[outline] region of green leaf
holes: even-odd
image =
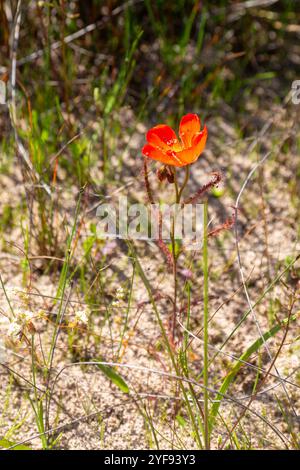
[[[10,447],[16,445],[12,450],[33,450],[29,447],[21,444],[17,445],[16,444],[18,443],[11,441],[10,441],[6,439],[1,439],[0,442],[0,447],[8,449]]]
[[[124,393],[129,393],[129,388],[127,384],[124,380],[115,370],[115,369],[109,366],[101,364],[98,364],[98,368]]]
[[[188,424],[186,420],[180,415],[178,415],[177,414],[176,419],[180,426],[184,427]]]

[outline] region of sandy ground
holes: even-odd
[[[118,285],[127,285],[132,275],[132,267],[125,244],[121,242],[108,242],[98,248],[107,254],[101,277],[103,288],[94,307],[89,313],[89,325],[76,330],[71,347],[69,320],[84,302],[80,287],[80,279],[76,278],[71,291],[55,352],[52,380],[62,370],[54,386],[50,412],[50,428],[59,428],[54,434],[62,433],[57,445],[60,449],[134,449],[153,448],[158,444],[160,448],[196,448],[188,426],[181,426],[173,417],[179,414],[186,418],[185,412],[180,409],[181,402],[176,381],[160,374],[169,370],[169,360],[160,345],[161,336],[146,290],[139,279],[135,276],[132,301],[128,314],[128,325],[118,357],[120,338],[127,312],[127,298],[111,307]],[[209,208],[213,228],[230,216],[238,193],[249,172],[266,152],[273,151],[262,167],[251,178],[241,198],[238,225],[239,246],[244,276],[247,280],[250,300],[254,304],[276,275],[284,269],[284,263],[299,253],[299,187],[295,186],[293,177],[300,165],[297,150],[297,109],[292,107],[286,111],[275,108],[260,112],[259,120],[265,122],[275,115],[275,122],[259,145],[249,154],[252,139],[241,141],[233,126],[222,119],[208,122],[210,136],[206,154],[194,165],[188,191],[194,192],[212,171],[223,169],[224,177],[222,198],[210,197]],[[299,431],[299,423],[291,408],[299,412],[300,388],[299,320],[292,322],[276,363],[279,374],[290,381],[283,387],[273,369],[237,430],[241,445],[257,448],[284,448],[284,441],[289,440],[288,427],[292,422],[294,431]],[[25,342],[12,341],[7,337],[9,310],[2,290],[0,294],[1,320],[1,436],[16,442],[37,435],[38,430],[27,394],[33,397],[30,365],[31,361],[30,351]],[[214,316],[210,325],[211,358],[248,309],[237,261],[234,230],[210,240],[210,314]],[[226,355],[220,354],[209,371],[212,389],[218,389],[231,361],[230,355],[237,356],[259,337],[258,326],[265,333],[275,321],[286,317],[292,290],[299,289],[299,264],[284,276],[258,306],[224,348]],[[40,359],[48,346],[57,308],[52,297],[56,295],[58,272],[46,272],[46,260],[32,259],[28,306],[34,313],[36,351]],[[195,378],[201,372],[202,364],[202,288],[201,253],[196,253],[191,273],[189,256],[179,262],[179,275],[182,286],[187,274],[192,286],[192,299],[190,331],[200,339],[193,337],[189,357],[191,372]],[[21,231],[19,222],[1,236],[0,268],[6,286],[15,287],[8,291],[14,306],[22,306],[24,302],[17,291],[25,291]],[[163,320],[167,326],[171,308],[167,296],[172,294],[171,279],[162,254],[155,245],[138,242],[136,246],[142,265],[153,288]],[[125,153],[126,168],[116,169],[117,187],[126,186],[121,190],[133,200],[146,201],[143,179],[136,169],[137,155],[144,139],[144,127],[140,125],[130,140]],[[221,416],[230,429],[249,400],[256,378],[256,371],[245,365],[228,394],[243,405],[228,400],[221,406]],[[105,377],[96,365],[82,366],[70,364],[81,361],[93,362],[100,358],[106,361],[117,360],[126,366],[118,370],[129,386],[130,394],[123,393]],[[6,203],[18,208],[24,191],[21,175],[12,168],[10,174],[0,176],[2,191],[2,210]],[[56,222],[72,218],[76,190],[61,191],[61,212]],[[221,446],[227,436],[225,424],[219,419],[213,438],[213,448]],[[252,356],[250,362],[267,370],[272,362],[263,346],[260,354]],[[283,337],[283,332],[268,343],[273,358]],[[85,215],[84,231],[88,234],[89,222],[95,221],[94,211]],[[185,321],[186,301],[180,298],[180,321]],[[169,188],[162,186],[158,189],[161,198],[169,198]],[[46,385],[40,372],[37,377],[37,386],[42,389]],[[258,413],[279,430],[280,436],[260,417],[252,413]],[[41,448],[39,437],[30,442],[33,448]],[[91,261],[99,268],[99,249]],[[289,138],[289,151],[285,152],[281,142]],[[299,291],[292,314],[299,312]],[[156,445],[148,421],[153,422],[157,441]],[[88,209],[98,201],[89,199],[85,202]],[[30,255],[40,254],[33,242]],[[110,314],[109,322],[104,320],[108,305]],[[80,262],[80,243],[75,261]],[[203,398],[199,379],[199,401]],[[284,413],[280,412],[278,401],[283,405]],[[153,188],[157,185],[155,178],[151,177]],[[21,375],[11,374],[8,367]],[[126,142],[119,141],[120,149]]]

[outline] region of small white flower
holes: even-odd
[[[88,322],[88,316],[86,310],[77,310],[75,314],[75,320],[80,323],[87,324]]]
[[[116,307],[120,306],[122,299],[123,301],[126,295],[126,292],[124,288],[122,287],[118,287],[116,290],[114,299],[111,304],[112,307]]]
[[[32,321],[34,317],[34,313],[30,311],[21,309],[15,309],[15,311],[14,311],[18,322],[22,324],[26,325]]]
[[[126,294],[126,292],[124,288],[122,287],[118,287],[115,294],[115,298],[118,300],[123,300],[125,298]]]
[[[21,327],[19,323],[15,321],[13,321],[9,324],[7,332],[8,336],[14,339],[20,333],[22,328]]]

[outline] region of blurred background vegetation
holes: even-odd
[[[56,146],[58,140],[70,137],[86,123],[86,112],[94,106],[105,130],[117,134],[121,132],[118,122],[118,111],[126,105],[134,110],[136,120],[152,124],[163,120],[172,124],[186,111],[198,112],[205,118],[216,114],[230,120],[234,119],[243,137],[254,131],[257,123],[244,117],[249,109],[248,99],[259,104],[263,98],[264,106],[276,102],[280,103],[291,88],[291,82],[300,75],[299,16],[299,0],[264,0],[232,1],[179,0],[175,2],[140,0],[126,2],[93,0],[81,1],[52,0],[48,1],[21,1],[22,23],[17,53],[19,89],[23,96],[22,118],[28,119],[28,98],[31,106],[31,131],[39,135],[48,151]],[[0,0],[0,30],[1,72],[10,72],[11,43],[10,38],[17,1]],[[103,160],[107,159],[107,143],[103,142]],[[50,123],[58,131],[47,135]],[[72,146],[80,153],[78,143]],[[62,112],[67,114],[68,119],[62,118]]]
[[[0,74],[8,78],[8,98],[11,94],[12,58],[16,53],[16,116],[13,124],[8,117],[8,109],[2,106],[0,110],[1,156],[0,171],[5,172],[14,163],[15,153],[13,126],[25,147],[33,167],[29,169],[18,151],[24,181],[35,183],[39,177],[46,185],[63,185],[63,190],[88,184],[95,196],[107,193],[107,183],[112,187],[124,184],[126,175],[137,176],[142,164],[141,151],[145,130],[161,121],[176,127],[182,114],[196,111],[208,125],[210,133],[209,145],[212,152],[205,159],[215,168],[215,160],[222,167],[222,150],[216,144],[218,138],[225,146],[228,141],[253,139],[272,116],[275,105],[280,106],[290,91],[292,82],[300,77],[300,2],[296,0],[262,0],[232,1],[180,0],[174,2],[142,0],[117,1],[111,0],[68,1],[64,0],[42,1],[0,0]],[[53,205],[42,188],[34,186],[30,196],[37,200],[40,210],[40,233],[37,237],[42,249],[54,254],[58,239],[52,234],[47,237],[48,221],[52,219]],[[18,10],[21,14],[19,36],[15,27]],[[300,147],[297,137],[291,144]],[[276,135],[271,145],[279,145]],[[135,138],[137,143],[130,147]]]
[[[209,145],[211,150],[206,159],[214,169],[216,158],[222,157],[222,150],[215,144],[219,138],[225,147],[228,140],[246,141],[253,139],[271,117],[276,106],[281,106],[291,89],[292,82],[300,77],[300,2],[296,0],[260,0],[232,1],[180,0],[173,2],[142,0],[117,1],[111,0],[70,1],[62,0],[44,1],[0,0],[0,71],[2,77],[8,76],[8,98],[11,94],[12,58],[16,54],[16,109],[15,124],[8,117],[8,109],[1,106],[0,124],[2,155],[0,163],[0,171],[5,172],[14,160],[15,152],[13,126],[27,150],[33,169],[29,169],[18,151],[24,180],[36,183],[39,177],[46,185],[62,184],[64,188],[89,184],[95,195],[105,194],[108,183],[113,187],[122,184],[127,173],[137,177],[142,162],[140,149],[146,129],[160,122],[165,122],[176,127],[183,113],[196,112],[208,123],[210,134]],[[44,239],[48,221],[54,207],[41,187],[34,187],[33,199],[39,200],[42,241],[43,248],[51,242]],[[300,145],[298,136],[286,144],[286,149]],[[16,21],[18,11],[21,15],[19,36]],[[272,147],[278,145],[280,137],[274,136]],[[53,251],[56,245],[56,238],[51,235]],[[131,139],[137,142],[130,149]],[[133,165],[138,160],[138,170]],[[296,180],[293,189],[300,183]],[[48,214],[43,214],[48,206]]]

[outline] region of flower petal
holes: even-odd
[[[161,162],[167,165],[176,166],[180,167],[186,165],[186,163],[181,160],[178,156],[178,152],[171,150],[164,151],[158,148],[151,145],[152,144],[147,144],[143,147],[142,151],[143,155],[154,160],[160,161]]]
[[[195,114],[188,114],[184,116],[183,116],[180,123],[179,130],[180,137],[182,141],[185,148],[187,148],[191,147],[193,138],[196,134],[200,132],[200,121],[199,117]]]
[[[142,150],[142,154],[147,157],[152,159],[155,160],[159,161],[168,165],[174,165],[174,161],[171,156],[169,156],[161,150],[158,148],[150,144],[146,144],[143,148]]]
[[[178,157],[180,161],[182,161],[184,165],[193,163],[193,162],[197,160],[200,155],[203,151],[204,150],[208,133],[206,125],[203,130],[195,135],[193,138],[191,147],[183,150],[181,152],[177,152],[177,157]]]
[[[162,124],[154,127],[147,132],[146,137],[147,141],[152,145],[163,150],[169,149],[175,146],[177,147],[179,143],[178,139],[174,130],[170,127],[166,125]],[[180,150],[179,146],[177,150]]]

